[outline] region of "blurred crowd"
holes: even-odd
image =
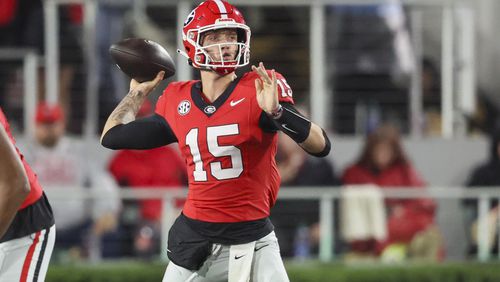
[[[342,172],[336,170],[331,160],[311,158],[289,138],[279,137],[277,160],[284,190],[302,186],[340,190],[343,196],[342,203],[335,205],[334,214],[335,234],[334,251],[350,261],[400,261],[413,260],[442,261],[446,254],[444,239],[436,220],[438,205],[433,199],[383,199],[380,190],[401,188],[426,189],[426,181],[413,165],[402,144],[401,134],[409,132],[408,107],[409,76],[417,64],[412,53],[407,15],[402,6],[394,4],[330,6],[327,12],[328,21],[332,23],[327,41],[332,54],[325,63],[332,67],[328,74],[334,85],[332,132],[342,134],[361,134],[365,136],[364,146],[355,160]],[[160,237],[162,202],[157,199],[131,200],[121,201],[118,195],[121,187],[133,188],[183,189],[187,183],[185,165],[180,158],[176,147],[169,146],[147,151],[117,151],[105,165],[90,157],[82,140],[73,136],[82,132],[85,75],[82,41],[82,6],[71,4],[59,8],[60,65],[58,104],[46,104],[43,64],[39,71],[38,104],[34,122],[35,130],[19,146],[34,169],[52,202],[58,229],[55,258],[61,262],[88,259],[134,257],[149,259],[157,258],[161,251]],[[166,8],[143,10],[141,21],[128,14],[133,1],[124,1],[120,6],[99,4],[97,44],[99,67],[100,127],[113,107],[127,92],[127,79],[111,64],[107,51],[110,44],[126,36],[154,37],[165,45],[175,45],[175,12]],[[249,7],[246,12],[255,39],[252,43],[252,57],[277,67],[294,87],[297,102],[306,102],[309,76],[307,48],[299,45],[308,43],[308,32],[298,23],[302,19],[288,9],[276,8],[260,9]],[[305,259],[317,256],[319,245],[319,202],[315,200],[278,200],[271,214],[283,257]],[[2,0],[0,6],[0,47],[33,48],[42,56],[44,51],[44,33],[40,31],[44,24],[42,1]],[[479,112],[468,118],[470,131],[479,131],[492,136],[490,159],[472,172],[465,186],[471,187],[500,186],[500,130],[495,129],[498,110],[479,88]],[[435,59],[427,57],[421,60],[424,115],[421,126],[426,136],[440,135],[440,72]],[[0,66],[0,104],[8,115],[18,115],[22,111],[19,64],[13,61],[1,61]],[[476,200],[463,201],[469,244],[468,255],[477,254],[477,228],[479,220]],[[487,220],[491,225],[488,246],[498,253],[498,202],[494,201]],[[97,199],[83,197],[79,200],[67,200],[58,196],[69,193],[99,194]],[[147,101],[141,109],[140,116],[152,115],[154,103]],[[275,27],[279,32],[269,33],[269,28],[262,24],[272,18],[278,22]],[[182,200],[175,203],[178,212],[182,209]]]
[[[411,77],[417,67],[421,67],[422,116],[418,117],[418,130],[425,136],[439,136],[441,132],[441,92],[440,55],[428,52],[417,58],[412,42],[411,15],[409,9],[397,1],[387,1],[387,3],[359,5],[331,5],[326,8],[326,72],[333,98],[329,99],[332,109],[330,125],[332,130],[340,134],[365,134],[382,122],[392,122],[405,134],[411,130],[409,117]],[[99,129],[115,104],[127,93],[127,78],[114,66],[108,53],[110,45],[126,37],[153,38],[173,53],[176,40],[176,11],[167,6],[149,6],[127,1],[116,3],[98,1],[96,20],[97,27],[95,48],[97,59],[97,80],[99,95]],[[296,7],[265,7],[248,6],[242,8],[252,29],[252,58],[276,67],[292,84],[295,100],[306,104],[309,96],[309,32],[304,23],[308,21],[307,17],[300,16]],[[86,60],[84,55],[83,8],[81,4],[63,4],[58,6],[60,69],[58,99],[67,115],[67,131],[77,135],[82,132],[85,109]],[[41,56],[45,54],[43,1],[4,0],[0,4],[0,48],[31,48]],[[9,114],[20,116],[22,111],[22,100],[20,96],[22,76],[19,61],[4,59],[0,65],[0,102]],[[498,114],[498,107],[495,103],[494,93],[488,93],[478,85],[477,94],[477,110],[473,113],[464,113],[467,131],[473,133],[492,133]],[[40,65],[38,77],[38,100],[46,100],[44,63]]]

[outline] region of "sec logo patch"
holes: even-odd
[[[180,102],[178,106],[178,113],[182,116],[186,115],[190,111],[191,107],[191,105],[189,101],[188,100],[184,100]]]

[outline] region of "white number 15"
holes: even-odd
[[[242,157],[240,149],[234,146],[222,146],[218,144],[218,137],[223,136],[238,135],[239,131],[238,124],[228,124],[230,125],[215,126],[207,128],[207,139],[208,151],[215,157],[230,157],[232,166],[231,168],[222,168],[222,165],[220,161],[211,162],[210,167],[211,175],[219,180],[225,180],[239,177],[243,171],[243,166]],[[198,138],[199,128],[192,128],[186,136],[186,145],[188,145],[195,164],[195,168],[193,172],[194,181],[207,181],[207,173],[203,167],[203,156],[201,156],[198,143]]]

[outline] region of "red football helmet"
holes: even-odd
[[[183,32],[183,42],[185,49],[185,55],[193,67],[203,69],[209,69],[214,71],[221,75],[225,75],[231,73],[237,68],[248,64],[250,57],[250,38],[251,34],[250,29],[246,24],[242,14],[235,7],[223,0],[209,0],[202,3],[190,13],[184,23]],[[208,31],[213,31],[220,29],[235,29],[237,32],[237,43],[225,43],[213,44],[206,46],[202,46],[202,34]],[[233,60],[224,60],[222,53],[222,47],[235,44],[239,47],[236,56]],[[220,60],[216,60],[209,55],[208,48],[213,48],[217,46],[219,50]],[[179,49],[179,53],[183,53]]]

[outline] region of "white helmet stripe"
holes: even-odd
[[[227,16],[227,11],[225,7],[223,2],[220,0],[215,0],[214,2],[216,3],[218,7],[221,14],[221,18],[225,19],[229,18]]]

